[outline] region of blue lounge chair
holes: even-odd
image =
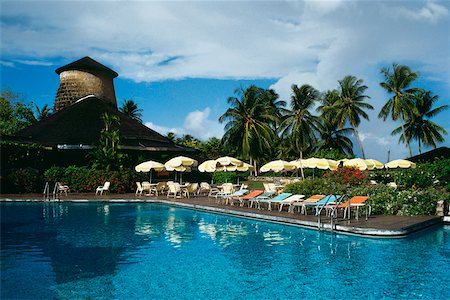
[[[258,209],[261,209],[261,203],[267,203],[268,205],[268,209],[269,211],[272,210],[271,205],[272,203],[279,204],[284,200],[293,195],[290,193],[282,193],[272,198],[270,198],[262,199],[258,200]]]
[[[276,194],[275,193],[274,191],[267,191],[269,192],[265,192],[258,196],[250,199],[247,201],[249,201],[249,205],[247,205],[251,208],[253,205],[253,203],[257,203],[255,204],[255,208],[259,200],[266,199],[271,197]]]
[[[229,204],[227,203],[230,202],[232,203],[234,197],[238,197],[243,196],[249,192],[249,190],[245,189],[241,189],[231,194],[223,196],[221,197],[225,198],[225,204]]]
[[[339,195],[335,195],[331,194],[326,196],[320,200],[314,203],[304,203],[303,206],[303,211],[306,216],[307,212],[307,208],[310,207],[314,207],[316,211],[316,215],[318,214],[318,210],[320,206],[323,206],[328,205],[332,203],[335,203],[340,197]]]

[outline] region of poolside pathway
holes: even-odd
[[[297,212],[293,213],[275,210],[270,211],[261,209],[226,205],[216,203],[214,198],[202,197],[193,197],[189,199],[184,198],[180,199],[167,198],[166,196],[154,197],[143,196],[138,197],[134,194],[116,194],[97,196],[92,193],[72,193],[67,196],[61,196],[61,200],[66,202],[154,202],[168,204],[217,213],[228,214],[248,218],[260,219],[268,221],[313,228],[318,229],[318,218],[313,215],[304,215]],[[332,229],[339,232],[379,237],[403,237],[409,234],[428,227],[442,223],[442,218],[435,216],[417,216],[413,217],[403,216],[381,215],[371,216],[367,221],[364,214],[357,220],[353,218],[350,221],[339,218]],[[42,195],[36,194],[16,195],[0,195],[0,201],[43,201]],[[323,228],[331,230],[330,219],[321,215],[321,224]]]

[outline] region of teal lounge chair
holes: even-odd
[[[277,204],[279,204],[284,200],[293,195],[290,193],[282,193],[272,198],[260,199],[258,202],[258,209],[261,209],[261,203],[267,203],[268,205],[268,209],[269,211],[272,210],[271,205],[272,203]]]
[[[238,197],[243,196],[249,192],[249,190],[245,189],[241,189],[231,194],[222,197],[225,198],[225,204],[227,204],[232,201],[233,197]]]
[[[249,199],[249,206],[250,208],[254,205],[252,204],[255,203],[255,207],[259,200],[266,199],[271,197],[276,194],[275,193],[274,191],[267,191],[269,192],[264,192],[264,193],[254,198]]]
[[[320,200],[314,203],[304,203],[303,206],[303,211],[306,216],[307,212],[307,208],[310,207],[314,207],[316,211],[316,216],[318,213],[319,207],[331,204],[336,202],[340,197],[339,195],[335,195],[331,194],[326,196]]]

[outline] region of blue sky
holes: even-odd
[[[114,80],[119,105],[124,99],[133,99],[144,109],[143,122],[163,134],[170,130],[180,134],[188,133],[200,139],[223,135],[223,125],[218,123],[218,118],[228,108],[226,100],[238,88],[254,84],[263,88],[274,88],[284,101],[290,98],[290,85],[309,83],[321,91],[337,87],[337,81],[350,74],[363,79],[375,110],[369,112],[370,122],[363,121],[359,129],[367,155],[385,162],[390,148],[392,159],[408,157],[405,146],[397,143],[398,137],[391,137],[390,132],[398,125],[391,121],[383,122],[376,117],[388,97],[378,85],[382,79],[379,70],[395,62],[408,65],[421,75],[416,85],[431,90],[440,97],[440,104],[450,104],[450,5],[448,1],[334,1],[163,1],[1,1],[1,88],[9,88],[41,106],[45,104],[53,105],[59,79],[54,69],[85,56],[89,56],[117,71],[120,76]],[[436,122],[450,131],[449,110],[436,117]],[[443,146],[450,146],[448,137]],[[413,144],[413,152],[417,154],[417,147]],[[359,152],[356,142],[354,151]]]

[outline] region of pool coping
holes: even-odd
[[[117,198],[105,200],[105,199],[87,199],[65,199],[62,201],[56,201],[56,203],[63,203],[67,202],[80,203],[89,203],[93,202],[98,203],[153,203],[179,207],[214,213],[229,215],[243,218],[266,221],[285,225],[302,227],[317,230],[325,230],[329,232],[375,238],[404,238],[415,232],[423,230],[432,226],[438,225],[450,222],[450,217],[441,217],[437,216],[433,218],[404,227],[396,229],[389,229],[365,227],[361,227],[350,225],[333,224],[333,230],[330,223],[322,223],[319,229],[317,221],[301,220],[293,218],[262,214],[255,212],[240,211],[221,207],[216,207],[154,198],[130,198],[126,199]],[[44,201],[43,199],[31,198],[0,198],[0,202],[34,202],[53,203],[54,201]]]

